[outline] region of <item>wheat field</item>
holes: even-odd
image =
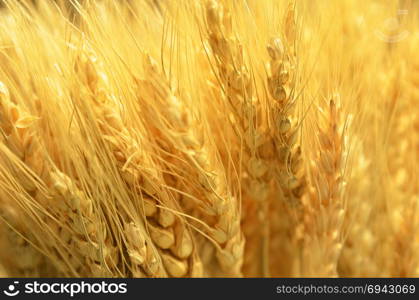
[[[138,0],[33,1],[3,0],[0,11],[0,276],[4,277],[419,277],[419,1],[337,0]]]

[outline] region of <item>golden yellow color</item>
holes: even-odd
[[[419,1],[339,0],[142,0],[26,1],[2,0],[0,8],[0,245],[0,276],[7,277],[394,277],[419,276],[419,55]]]

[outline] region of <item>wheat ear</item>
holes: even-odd
[[[196,203],[205,220],[211,220],[210,224],[202,229],[217,243],[216,252],[223,273],[240,277],[244,243],[239,222],[240,206],[237,198],[232,196],[222,164],[216,155],[216,151],[204,138],[198,123],[194,119],[191,112],[187,109],[184,103],[176,94],[171,87],[170,83],[165,74],[159,71],[156,62],[148,55],[146,59],[146,82],[152,91],[167,123],[163,122],[158,122],[159,118],[151,115],[150,123],[154,123],[159,135],[169,142],[174,152],[185,158],[187,171],[197,177],[198,198],[203,200]]]
[[[283,41],[278,37],[271,39],[267,47],[270,60],[267,64],[267,76],[268,104],[271,139],[270,143],[271,151],[267,152],[276,163],[270,165],[275,176],[275,186],[279,192],[271,202],[270,216],[272,220],[271,227],[271,255],[272,259],[271,268],[273,273],[281,276],[290,275],[292,263],[290,258],[295,249],[297,232],[301,223],[301,200],[304,194],[306,185],[305,171],[303,167],[302,152],[298,139],[300,131],[298,120],[294,114],[297,101],[296,90],[298,82],[296,47],[296,19],[294,5],[291,1],[285,15],[283,27],[284,35]],[[278,250],[282,255],[274,254]]]
[[[139,143],[131,135],[129,131],[122,121],[118,113],[118,109],[110,97],[104,90],[103,86],[106,75],[97,71],[94,63],[88,58],[84,62],[85,70],[90,88],[94,95],[92,100],[95,105],[96,115],[100,116],[99,126],[102,134],[113,154],[122,177],[130,189],[134,192],[141,203],[137,206],[141,207],[147,223],[146,227],[154,244],[157,248],[164,267],[155,269],[159,272],[165,270],[169,276],[177,277],[190,276],[200,276],[200,270],[199,261],[194,252],[194,242],[186,223],[182,216],[178,216],[173,212],[179,210],[174,200],[173,195],[166,190],[163,184],[164,180],[157,166]],[[145,263],[143,267],[150,264]],[[149,249],[146,253],[151,253]],[[135,229],[129,229],[131,232]],[[160,276],[157,272],[156,276]]]
[[[46,243],[40,246],[46,247],[48,253],[55,253],[54,247],[64,247],[56,250],[65,258],[58,258],[57,263],[62,261],[65,266],[61,265],[63,273],[68,273],[69,268],[74,273],[84,276],[103,276],[110,273],[110,269],[116,265],[115,249],[110,245],[110,241],[105,239],[106,234],[97,229],[100,222],[93,209],[93,201],[83,192],[79,189],[67,175],[56,169],[48,159],[42,155],[42,146],[34,130],[33,125],[36,119],[17,105],[11,102],[7,88],[2,84],[0,108],[1,118],[0,125],[5,135],[5,143],[12,153],[34,173],[40,178],[48,189],[47,193],[38,190],[37,186],[32,180],[24,180],[24,176],[21,177],[23,189],[29,194],[42,206],[53,215],[56,219],[44,216],[45,223],[54,230],[55,236],[58,240],[52,245],[47,243],[52,239],[45,239]]]
[[[305,222],[303,257],[301,268],[301,276],[319,276],[334,277],[338,276],[337,269],[338,260],[342,246],[342,228],[345,202],[343,198],[344,176],[344,170],[347,153],[347,141],[344,132],[344,125],[341,114],[339,97],[337,96],[329,101],[328,111],[324,112],[320,109],[321,119],[325,121],[319,124],[318,129],[317,137],[319,144],[319,149],[313,162],[311,167],[312,177],[312,188],[307,202],[304,220]],[[314,164],[315,160],[319,164]]]
[[[239,164],[236,169],[243,169],[242,180],[244,207],[244,221],[243,225],[245,233],[249,240],[246,244],[245,254],[255,253],[250,260],[258,259],[259,263],[253,265],[260,266],[258,273],[269,277],[269,220],[268,216],[269,200],[269,193],[271,181],[271,175],[268,171],[268,166],[272,161],[264,155],[269,149],[265,149],[267,144],[266,137],[267,126],[256,118],[262,108],[255,95],[250,72],[244,61],[243,48],[233,33],[231,16],[218,1],[208,1],[206,8],[206,17],[209,35],[209,44],[212,50],[216,67],[216,74],[221,84],[222,97],[226,100],[229,113],[229,121],[236,135],[235,144],[239,146],[236,150],[235,156]],[[260,229],[252,232],[249,228],[255,227]],[[255,244],[257,250],[254,252]]]

